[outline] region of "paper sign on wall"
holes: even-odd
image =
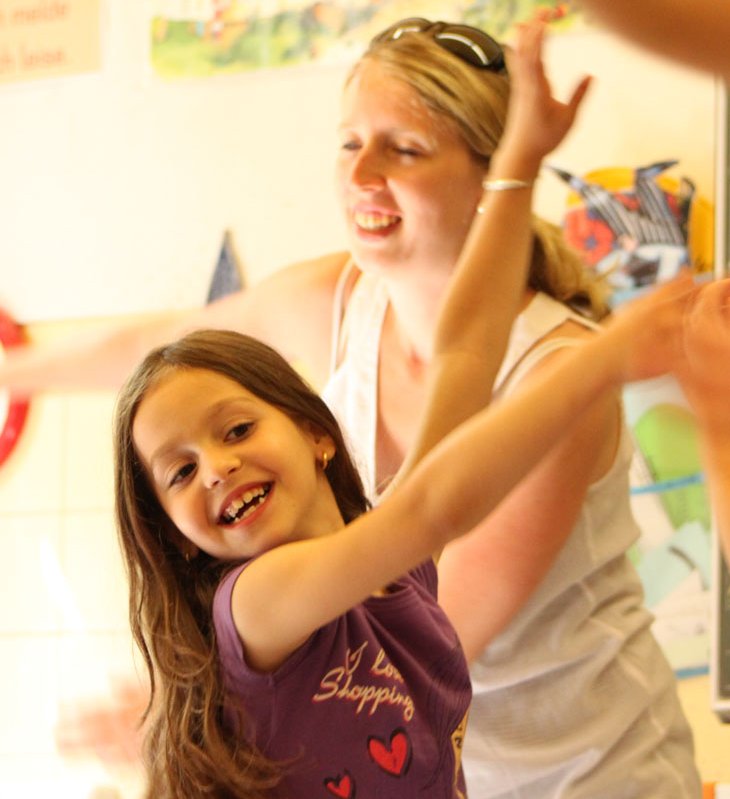
[[[3,0],[0,4],[0,84],[82,73],[97,70],[100,64],[100,0]]]

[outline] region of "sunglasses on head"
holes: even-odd
[[[498,72],[506,70],[504,51],[501,45],[484,31],[466,24],[454,24],[437,21],[433,22],[424,18],[414,17],[401,20],[374,37],[373,42],[396,40],[408,33],[421,33],[431,36],[439,45],[464,61],[478,68]]]

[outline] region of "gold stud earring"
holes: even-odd
[[[322,467],[323,471],[326,471],[328,466],[329,458],[329,457],[326,451],[322,453]]]

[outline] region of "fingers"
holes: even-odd
[[[693,316],[699,318],[706,316],[714,317],[718,325],[722,319],[727,319],[730,315],[730,279],[726,279],[718,280],[708,284],[701,289],[693,310]]]
[[[568,3],[560,3],[552,7],[538,8],[534,15],[534,19],[545,22],[550,22],[565,17],[569,11]]]
[[[561,102],[555,97],[543,63],[543,50],[546,32],[545,22],[538,20],[533,20],[517,27],[513,48],[508,54],[508,68],[510,72],[511,84],[510,106],[506,128],[512,136],[508,141],[512,144],[516,141],[518,146],[533,159],[541,159],[561,143],[573,125],[577,112],[583,101],[591,83],[590,77],[584,77],[577,85],[567,102]]]
[[[573,92],[568,104],[570,110],[573,118],[575,118],[579,108],[583,101],[592,83],[592,76],[584,76]]]
[[[667,372],[677,372],[681,370],[684,358],[683,331],[684,320],[697,290],[691,276],[687,273],[655,288],[645,295],[619,308],[608,326],[625,361],[624,375],[627,380],[640,380],[658,376]]]
[[[708,284],[700,289],[694,302],[686,317],[684,331],[685,345],[692,371],[697,372],[705,372],[704,379],[709,379],[714,370],[720,370],[715,376],[730,374],[728,367],[730,360],[730,280],[724,279]]]
[[[730,394],[730,295],[730,280],[724,279],[701,287],[694,302],[686,315],[684,323],[683,338],[685,361],[683,369],[677,375],[694,411],[700,419],[715,426],[726,428],[730,420],[730,404],[727,399]]]
[[[511,76],[526,69],[538,69],[542,73],[542,47],[544,39],[545,24],[539,21],[534,20],[517,25],[514,44],[505,50],[508,71]]]

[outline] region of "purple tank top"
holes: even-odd
[[[247,729],[235,732],[249,737],[270,759],[293,761],[285,772],[284,795],[296,799],[312,799],[333,797],[371,799],[459,799],[466,796],[461,768],[461,748],[471,692],[467,666],[455,632],[436,602],[436,569],[430,560],[393,584],[385,596],[372,597],[316,632],[273,673],[259,673],[248,667],[231,615],[231,593],[236,579],[245,565],[237,567],[222,580],[215,597],[213,614],[224,681],[228,694],[240,697],[251,720]]]

